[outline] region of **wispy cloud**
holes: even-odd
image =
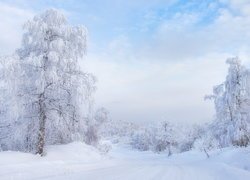
[[[32,17],[33,13],[32,11],[20,8],[3,3],[0,3],[0,20],[1,18],[0,25],[0,53],[3,54],[7,54],[13,52],[16,48],[20,46],[21,39],[22,35],[22,24],[28,19]]]
[[[97,104],[105,106],[111,111],[114,119],[119,119],[139,121],[155,121],[164,119],[197,122],[212,119],[213,111],[212,105],[203,101],[203,96],[211,91],[213,85],[222,81],[226,73],[226,66],[223,61],[229,56],[240,56],[247,65],[250,49],[250,0],[220,0],[200,1],[166,0],[147,1],[143,0],[134,1],[110,0],[83,1],[77,0],[69,0],[65,1],[59,0],[32,1],[24,0],[3,0],[0,6],[0,18],[4,20],[0,22],[0,43],[1,53],[10,52],[19,45],[21,37],[21,24],[35,13],[49,7],[59,8],[65,11],[71,23],[76,24],[85,24],[89,30],[89,54],[85,65],[89,71],[95,73],[99,80],[96,98]]]

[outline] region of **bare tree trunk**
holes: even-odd
[[[230,120],[233,121],[233,113],[230,105],[227,99],[227,103],[229,111],[230,116]]]
[[[172,154],[171,147],[169,146],[171,146],[169,142],[168,147],[168,156],[171,156]]]
[[[44,97],[44,93],[42,93],[39,98],[39,128],[38,137],[37,152],[35,153],[42,155],[43,155],[44,151],[45,139],[45,129],[46,117],[45,108]]]
[[[204,150],[204,151],[208,159],[209,157],[210,159],[210,157],[205,147]]]

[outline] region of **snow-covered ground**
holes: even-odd
[[[19,179],[27,180],[32,179],[56,179],[60,180],[69,179],[90,180],[94,179],[107,180],[145,180],[149,179],[164,180],[213,180],[250,180],[250,148],[240,148],[236,149],[230,148],[215,151],[209,154],[212,155],[208,160],[204,152],[192,151],[180,154],[176,154],[169,157],[165,154],[157,154],[150,152],[141,152],[135,151],[123,146],[115,145],[109,153],[105,155],[102,154],[94,148],[78,142],[64,145],[51,146],[47,148],[47,156],[41,157],[27,153],[15,152],[0,152],[0,180]]]

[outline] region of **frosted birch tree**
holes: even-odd
[[[250,85],[249,87],[250,80],[249,71],[241,64],[240,60],[236,57],[237,58],[231,58],[227,60],[227,64],[229,64],[228,74],[224,83],[214,87],[213,95],[206,97],[214,100],[215,107],[216,113],[216,118],[214,123],[210,125],[210,128],[213,133],[214,137],[218,140],[221,147],[227,146],[231,144],[239,146],[248,146],[250,139],[250,120],[250,112],[249,114],[250,106],[249,102],[250,98]]]
[[[87,121],[91,121],[89,113],[91,106],[91,95],[95,88],[95,78],[90,74],[81,71],[79,62],[83,57],[86,51],[86,29],[83,27],[73,27],[68,24],[63,14],[54,9],[50,9],[36,16],[24,25],[25,32],[23,36],[22,47],[17,50],[18,59],[16,63],[17,67],[15,72],[17,81],[12,86],[16,89],[14,94],[18,99],[18,117],[16,121],[19,126],[16,130],[21,128],[22,132],[19,136],[20,142],[23,141],[23,146],[21,150],[34,152],[39,154],[43,154],[45,144],[51,144],[66,143],[75,140],[85,140],[86,127]]]

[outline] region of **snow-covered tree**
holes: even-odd
[[[97,109],[95,113],[94,112],[94,117],[90,120],[92,121],[88,121],[86,133],[85,132],[86,141],[84,141],[88,144],[93,145],[97,145],[98,142],[100,138],[101,129],[103,124],[107,122],[109,118],[108,116],[109,112],[104,108],[103,107],[98,109]]]
[[[153,131],[155,135],[154,134],[153,141],[154,151],[159,152],[167,150],[169,157],[172,153],[172,148],[174,145],[175,147],[177,143],[176,134],[177,136],[174,125],[166,121],[163,122],[159,123],[154,131]]]
[[[210,129],[215,139],[217,139],[221,147],[229,146],[231,144],[239,146],[247,146],[250,141],[250,106],[249,102],[250,98],[249,93],[250,95],[250,75],[249,71],[241,64],[240,60],[236,57],[237,58],[231,58],[227,60],[227,64],[229,64],[228,74],[224,83],[214,87],[213,95],[206,97],[214,100],[215,107],[216,113],[216,118],[213,124],[210,125]]]
[[[177,153],[191,150],[195,141],[198,137],[199,131],[200,131],[200,127],[196,126],[192,126],[184,125],[173,123],[166,121],[164,121],[156,124],[152,124],[145,126],[141,126],[137,128],[131,136],[131,138],[130,143],[133,148],[143,151],[150,150],[158,153],[163,152],[167,152],[169,156],[173,153]]]
[[[14,146],[10,149],[28,151],[43,154],[45,144],[57,144],[70,142],[74,140],[81,140],[86,141],[85,135],[87,130],[87,126],[92,119],[92,93],[95,89],[95,80],[94,76],[81,70],[79,62],[84,56],[86,49],[86,29],[83,27],[73,27],[68,24],[63,14],[57,10],[49,9],[33,18],[24,25],[25,32],[24,34],[21,48],[17,50],[17,56],[13,64],[15,64],[13,72],[9,77],[13,80],[10,88],[17,107],[14,112],[18,115],[9,122],[15,122],[13,128]]]
[[[7,74],[8,74],[7,70],[8,65],[7,62],[8,62],[6,57],[0,57],[0,143],[0,150],[5,148],[7,148],[3,146],[6,144],[4,142],[6,139],[10,137],[10,122],[8,121],[9,111],[10,104],[8,103],[7,99],[10,98],[10,92],[8,88],[8,82],[7,78],[8,78]]]
[[[134,132],[134,133],[131,137],[130,144],[132,147],[133,148],[137,149],[141,151],[143,151],[152,150],[153,144],[152,140],[154,136],[152,134],[151,128],[144,127],[143,129],[143,127],[141,128]]]
[[[21,63],[21,69],[23,72],[23,84],[20,85],[21,89],[21,94],[25,97],[25,102],[29,102],[25,110],[28,114],[31,125],[38,131],[36,139],[36,152],[42,154],[45,143],[52,144],[69,142],[77,138],[83,139],[85,122],[88,117],[87,109],[82,109],[85,102],[89,97],[94,89],[93,83],[94,79],[91,75],[81,71],[79,67],[79,59],[83,57],[86,49],[86,29],[82,27],[73,27],[68,24],[63,14],[55,10],[51,9],[44,12],[25,24],[26,33],[24,34],[22,47],[18,51]]]
[[[15,141],[17,136],[14,136],[17,134],[14,129],[18,124],[18,99],[16,95],[15,94],[16,90],[14,84],[16,84],[18,75],[16,71],[18,69],[17,60],[18,57],[16,55],[12,55],[10,56],[0,57],[0,149],[4,150],[13,149],[14,149],[14,146],[22,148],[20,147],[23,145],[16,143],[18,144],[14,145],[14,141]],[[20,137],[20,134],[17,135]]]

